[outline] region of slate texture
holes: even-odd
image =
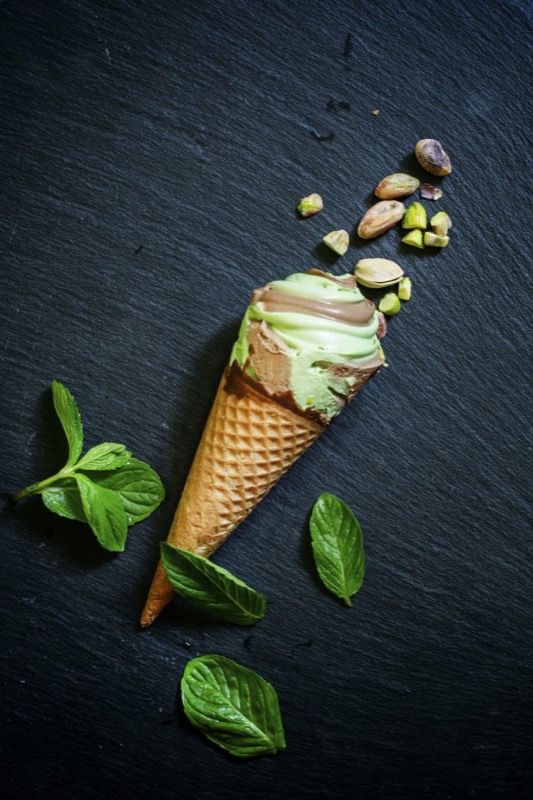
[[[2,790],[8,800],[273,798],[392,800],[512,800],[533,797],[532,751],[531,472],[531,7],[524,2],[316,2],[65,0],[0,2],[0,83],[2,100],[0,228],[2,579],[2,723],[0,729]],[[385,346],[389,364],[279,484],[217,554],[216,560],[268,596],[266,619],[250,631],[216,623],[176,602],[147,633],[136,628],[145,594],[240,319],[254,286],[314,265],[342,274],[364,255],[398,259],[413,279],[413,298],[390,324]],[[161,473],[168,499],[152,517],[132,529],[124,554],[104,554],[84,526],[51,516],[36,497],[12,509],[6,500],[13,491],[55,470],[66,456],[61,432],[51,410],[50,380],[64,380],[81,405],[88,446],[105,439],[123,442]],[[278,688],[288,749],[277,757],[241,762],[214,748],[189,726],[181,710],[177,686],[188,658],[216,651],[251,666]],[[415,251],[400,244],[396,230],[370,242],[355,241],[346,257],[335,263],[318,243],[334,227],[352,231],[382,176],[402,169],[423,177],[411,155],[416,140],[429,136],[442,140],[454,163],[439,203],[454,219],[451,245],[442,252]],[[366,582],[349,610],[325,592],[315,577],[307,528],[308,511],[322,490],[338,494],[352,507],[364,528],[367,562]],[[325,210],[311,220],[296,219],[297,199],[314,190],[325,196]]]

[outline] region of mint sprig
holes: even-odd
[[[26,487],[15,494],[11,500],[16,502],[32,494],[40,494],[46,507],[51,511],[67,518],[89,524],[102,547],[113,552],[124,550],[128,527],[145,518],[157,508],[164,498],[165,494],[160,478],[149,465],[137,459],[121,444],[105,442],[90,449],[82,457],[83,443],[83,427],[80,413],[74,397],[61,382],[52,381],[53,403],[68,441],[68,457],[65,466],[58,472],[50,477]]]
[[[361,528],[351,509],[340,499],[333,495],[326,493],[320,495],[313,508],[310,519],[311,540],[315,562],[320,578],[326,587],[349,606],[351,605],[351,596],[359,591],[363,582],[365,571],[365,561]]]

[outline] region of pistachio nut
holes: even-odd
[[[419,202],[414,202],[408,207],[402,220],[402,227],[405,229],[411,229],[416,228],[425,229],[427,226],[427,215],[423,206]]]
[[[349,235],[347,231],[343,230],[339,230],[335,231],[332,231],[323,237],[322,241],[332,250],[339,255],[343,255],[346,253],[349,246]]]
[[[364,239],[368,239],[373,238],[385,232],[391,228],[402,219],[405,212],[405,207],[400,201],[394,200],[383,200],[370,207],[360,220],[357,231],[359,236]]]
[[[424,245],[423,240],[423,231],[420,229],[413,229],[408,232],[402,239],[401,241],[406,244],[423,249]]]
[[[449,230],[452,226],[452,222],[450,218],[446,212],[439,212],[431,218],[430,223],[434,233],[442,236],[446,236]]]
[[[450,159],[439,142],[434,139],[423,139],[418,141],[415,147],[415,155],[420,165],[428,172],[434,175],[443,176],[449,174],[452,170]]]
[[[403,173],[395,173],[384,178],[375,188],[374,193],[379,199],[391,199],[409,196],[415,192],[420,187],[420,181],[410,175]]]
[[[391,260],[379,258],[366,258],[357,262],[354,271],[356,281],[362,285],[369,288],[383,288],[398,283],[404,274],[403,269],[395,262]]]
[[[398,296],[400,300],[407,301],[411,298],[411,281],[409,277],[405,277],[400,280],[398,291]]]
[[[391,292],[386,294],[379,302],[378,310],[388,316],[392,316],[398,313],[401,309],[401,303],[399,298],[397,294]]]
[[[317,213],[323,209],[323,199],[318,193],[314,193],[301,199],[297,206],[297,210],[302,217],[308,217]]]
[[[424,244],[428,246],[436,247],[440,247],[442,248],[447,246],[449,242],[449,237],[445,235],[441,235],[431,232],[424,232]]]

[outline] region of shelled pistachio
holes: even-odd
[[[374,238],[392,228],[395,224],[401,220],[405,212],[405,207],[400,201],[394,200],[383,200],[370,207],[360,220],[357,231],[359,236],[364,239]]]
[[[396,173],[385,177],[375,188],[374,193],[379,199],[394,199],[408,196],[414,193],[421,185],[419,180],[405,173]]]
[[[418,141],[415,147],[415,155],[420,165],[428,172],[434,175],[441,176],[448,175],[452,170],[450,159],[440,143],[440,142],[434,139],[423,139]]]

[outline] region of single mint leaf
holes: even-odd
[[[131,453],[127,451],[124,445],[120,444],[105,442],[88,450],[82,458],[76,463],[76,469],[100,471],[103,470],[115,470],[124,465],[131,457]]]
[[[73,396],[63,384],[54,380],[52,383],[52,390],[54,406],[61,423],[67,439],[69,448],[69,454],[66,466],[69,467],[76,463],[81,453],[83,446],[83,428],[80,413],[76,402]]]
[[[120,497],[113,491],[97,485],[83,474],[76,474],[75,478],[80,492],[84,511],[90,526],[102,547],[113,552],[123,552],[127,535],[127,517]]]
[[[206,558],[178,548],[164,542],[161,545],[161,558],[168,578],[175,591],[182,596],[194,607],[212,614],[228,622],[246,626],[254,624],[265,615],[266,598],[225,569],[214,564]]]
[[[338,597],[343,599],[347,605],[351,605],[350,597],[360,590],[365,572],[365,561],[361,528],[352,511],[343,501],[333,495],[325,493],[318,498],[313,508],[310,520],[311,539],[315,562],[320,577],[326,587]]]
[[[273,687],[255,672],[228,658],[215,654],[210,654],[193,659],[186,665],[181,682],[181,696],[185,712],[191,723],[201,731],[208,739],[236,756],[244,758],[276,753],[286,747],[283,727],[277,694]]]
[[[160,504],[165,496],[165,490],[157,473],[147,464],[132,457],[125,465],[113,472],[96,472],[90,474],[91,480],[99,486],[115,491],[121,499],[127,516],[128,525],[132,525],[148,517]]]
[[[69,519],[87,523],[87,517],[84,511],[79,489],[75,479],[69,478],[58,482],[58,483],[44,490],[41,495],[45,506],[51,511]]]

